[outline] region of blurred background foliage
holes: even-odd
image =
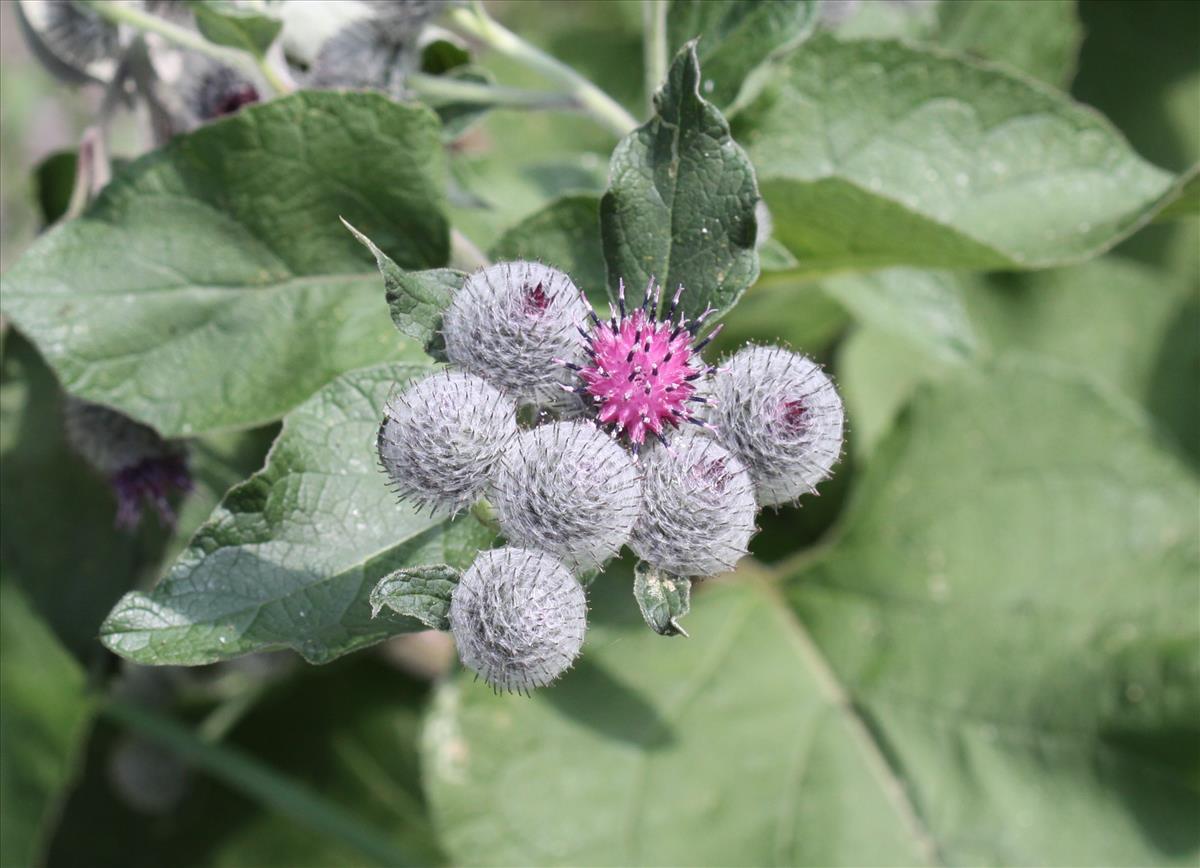
[[[64,866],[429,864],[447,861],[672,861],[811,861],[812,853],[840,854],[847,863],[922,859],[848,770],[839,736],[818,736],[810,787],[846,787],[854,829],[832,828],[830,814],[802,816],[792,833],[814,836],[810,850],[787,840],[748,844],[737,835],[760,826],[746,815],[793,810],[746,790],[747,807],[625,803],[637,782],[652,792],[658,775],[684,775],[697,800],[705,797],[707,762],[743,767],[747,781],[773,780],[761,767],[796,760],[753,749],[839,711],[804,699],[772,700],[785,684],[818,694],[823,676],[796,676],[811,652],[777,616],[768,582],[748,567],[740,590],[715,583],[714,602],[695,613],[692,646],[661,649],[632,615],[626,582],[593,585],[594,635],[577,671],[533,702],[504,703],[445,678],[453,651],[435,636],[403,637],[324,667],[310,667],[281,652],[195,669],[148,669],[119,661],[95,640],[100,622],[122,591],[152,584],[231,485],[260,467],[279,426],[198,438],[192,454],[195,485],[172,532],[146,521],[135,535],[114,534],[112,493],[65,445],[61,391],[32,344],[6,328],[0,384],[2,647],[3,725],[0,729],[5,868],[35,861]],[[1200,470],[1200,228],[1193,219],[1149,225],[1096,262],[1044,272],[961,276],[963,343],[938,351],[856,311],[854,287],[833,277],[804,278],[770,269],[726,320],[720,353],[752,341],[786,343],[831,365],[842,383],[849,413],[848,456],[819,498],[764,514],[751,554],[777,576],[799,572],[842,524],[872,464],[890,467],[901,447],[885,438],[898,414],[915,414],[917,431],[934,439],[943,424],[930,403],[909,404],[923,384],[961,378],[969,365],[989,366],[1016,349],[1097,381],[1114,417],[1137,404],[1157,423],[1151,439]],[[1194,633],[1162,634],[1163,656],[1131,661],[1117,704],[1127,716],[1099,737],[1104,749],[1078,755],[1037,743],[1030,763],[1078,765],[1097,790],[1057,820],[1062,839],[981,844],[964,836],[932,845],[936,862],[1072,863],[1077,852],[1110,853],[1113,862],[1196,862],[1200,748],[1193,693],[1179,696],[1167,721],[1136,718],[1145,685],[1180,681],[1154,669],[1197,654]],[[1080,36],[1069,92],[1112,120],[1139,154],[1176,173],[1200,161],[1200,5],[1174,0],[1083,0],[1066,6]],[[494,111],[450,148],[449,216],[480,247],[501,254],[520,253],[522,240],[506,230],[562,193],[600,194],[614,138],[580,115]],[[62,152],[73,149],[99,97],[92,89],[66,90],[31,61],[7,3],[0,4],[0,264],[7,270],[64,200]],[[599,82],[638,118],[644,115],[640,3],[608,0],[489,3],[497,19]],[[1038,810],[1055,813],[1057,780],[989,753],[987,733],[958,745],[962,769],[975,769],[1015,807],[1035,792]],[[938,824],[991,836],[985,799],[949,772],[916,799]],[[927,20],[883,2],[841,4],[847,32],[924,37]],[[688,838],[688,829],[670,831],[673,806],[707,817],[730,851],[654,847],[655,835]],[[488,747],[522,759],[465,794],[454,777],[465,752]],[[645,697],[698,669],[710,680],[666,697],[671,708],[718,723],[677,733]],[[1029,563],[1001,563],[996,573],[1043,575],[1057,544],[1030,527]],[[1082,654],[1087,643],[1012,636],[1012,666],[1054,666],[1020,644],[1046,642],[1050,653]],[[753,657],[756,631],[795,651],[765,672],[736,662]],[[501,56],[484,58],[500,83],[534,88],[539,77]],[[847,609],[846,622],[814,620],[819,630],[854,632],[903,628],[857,623]],[[135,155],[138,130],[129,122],[114,129],[114,153]],[[911,720],[877,720],[860,707],[873,737],[919,726]],[[820,589],[820,574],[792,592],[802,619]],[[1151,784],[1107,754],[1108,748],[1144,758]],[[549,829],[556,802],[595,805]],[[1132,608],[1173,605],[1128,588],[1118,596]],[[1089,589],[1051,592],[1057,606],[1085,606]],[[1155,481],[1170,475],[1155,457],[1130,471]],[[1054,405],[1025,394],[1013,408],[1055,414]],[[1039,421],[1017,417],[1011,435],[1036,438]],[[641,850],[606,837],[651,830]],[[1128,799],[1128,820],[1113,814],[1106,787]],[[1097,551],[1083,561],[1099,573],[1105,527],[1095,525]],[[913,757],[935,766],[936,732]],[[833,637],[832,648],[857,666],[851,641]],[[1004,660],[974,674],[1003,680]],[[877,489],[897,481],[880,471],[866,480]],[[1071,34],[1045,50],[1075,52]],[[961,48],[980,45],[960,21]],[[579,268],[593,274],[603,266],[598,253]],[[1198,503],[1179,525],[1194,533]],[[1118,448],[1088,456],[1121,462]],[[1039,697],[1047,721],[1056,697]],[[537,734],[532,748],[512,734]],[[578,764],[591,751],[605,763]],[[1103,428],[1100,412],[1080,416]],[[904,491],[888,502],[905,511]],[[1169,501],[1187,511],[1187,493]]]

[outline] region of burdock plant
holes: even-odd
[[[443,332],[451,368],[412,384],[389,403],[379,437],[379,456],[400,498],[421,507],[459,511],[487,496],[485,513],[513,547],[482,553],[451,594],[450,621],[463,662],[499,690],[525,690],[548,683],[568,667],[582,640],[585,619],[581,581],[589,579],[626,545],[668,582],[687,582],[733,569],[747,550],[759,506],[782,503],[812,489],[840,454],[841,404],[827,378],[807,359],[777,348],[748,348],[720,367],[706,363],[700,353],[721,327],[700,336],[715,310],[707,308],[690,320],[681,310],[682,285],[662,311],[663,289],[650,280],[639,305],[630,309],[620,280],[611,317],[602,319],[566,274],[539,262],[499,262],[465,277],[446,309]],[[520,404],[539,409],[517,430]],[[555,402],[568,393],[574,404]]]

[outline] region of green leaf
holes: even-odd
[[[644,563],[635,564],[633,590],[640,612],[647,625],[657,634],[667,636],[681,635],[687,637],[687,632],[678,624],[678,619],[686,615],[690,609],[690,602],[692,581],[689,577],[672,575]]]
[[[689,619],[691,642],[667,642],[648,631],[612,570],[592,588],[589,634],[583,657],[561,681],[529,698],[497,695],[465,676],[442,687],[427,721],[423,746],[427,793],[445,846],[455,864],[474,865],[917,865],[924,860],[879,778],[879,752],[851,725],[852,715],[826,688],[823,669],[811,666],[792,614],[757,582],[709,583],[696,593]]]
[[[836,276],[821,280],[821,288],[843,305],[861,323],[908,338],[942,360],[950,362],[962,361],[976,353],[976,338],[968,316],[961,285],[957,278],[949,274],[908,269],[893,269],[869,274]]]
[[[1165,221],[1197,217],[1200,213],[1200,165],[1194,165],[1178,181],[1170,202],[1156,217],[1156,221]]]
[[[431,712],[424,745],[430,797],[451,858],[463,864],[911,865],[924,864],[1188,864],[1197,857],[1199,668],[1197,660],[1200,548],[1195,521],[1196,479],[1163,450],[1133,407],[1108,392],[1043,365],[1014,362],[981,371],[968,367],[942,386],[923,392],[863,477],[846,531],[819,556],[767,576],[744,561],[733,584],[712,583],[696,593],[689,622],[704,643],[663,643],[644,631],[616,583],[600,582],[592,593],[593,622],[582,660],[560,683],[529,698],[497,696],[465,677],[445,687]]]
[[[805,354],[816,355],[823,351],[844,331],[849,319],[844,307],[823,290],[819,284],[786,274],[764,276],[724,319],[724,328],[714,341],[709,357],[720,358],[738,351],[748,342],[771,344],[785,343]]]
[[[758,98],[734,119],[734,133],[751,155],[774,220],[774,234],[809,271],[899,265],[974,268],[1038,268],[1087,258],[1109,247],[1147,221],[1170,193],[1172,176],[1148,164],[1131,151],[1118,132],[1095,113],[1050,90],[985,64],[897,43],[877,42],[840,43],[822,36],[773,69],[772,78]]]
[[[316,664],[395,635],[424,628],[418,621],[389,614],[372,619],[368,594],[381,577],[400,568],[430,563],[466,566],[492,536],[471,518],[447,522],[397,504],[376,461],[374,441],[388,394],[400,384],[432,370],[426,365],[390,364],[353,372],[335,381],[289,415],[264,469],[230,492],[159,585],[150,594],[130,593],[119,602],[101,628],[101,639],[110,650],[138,663],[196,665],[266,649],[289,647]]]
[[[441,150],[436,119],[427,108],[398,105],[375,93],[300,93],[247,108],[233,116],[201,128],[136,161],[113,181],[81,218],[46,233],[3,278],[3,310],[37,345],[68,391],[114,407],[170,436],[254,425],[276,419],[343,371],[387,360],[421,357],[420,346],[399,341],[388,325],[368,256],[337,222],[339,214],[367,233],[403,268],[443,265],[448,255],[448,228],[441,211]]]
[[[735,100],[747,75],[771,55],[788,51],[802,43],[812,32],[818,22],[820,3],[816,0],[769,0],[750,4],[738,0],[671,0],[667,13],[668,44],[676,50],[690,40],[698,39],[698,58],[705,75],[703,93],[719,106],[727,106]]]
[[[700,95],[701,76],[694,42],[689,42],[673,61],[665,84],[654,96],[656,116],[618,143],[610,165],[610,184],[601,202],[601,227],[610,291],[622,278],[635,294],[645,287],[651,275],[670,290],[681,284],[687,288],[681,305],[693,317],[710,305],[720,312],[729,309],[758,275],[755,207],[758,197],[753,168],[731,134],[723,115]]]
[[[556,199],[510,228],[495,243],[489,252],[493,260],[518,259],[540,260],[569,274],[600,311],[608,305],[604,253],[600,240],[600,200],[596,194],[582,193],[566,195]]]
[[[924,383],[941,379],[954,370],[954,365],[944,358],[931,354],[927,348],[896,332],[876,327],[858,327],[851,331],[837,349],[836,365],[839,386],[845,405],[848,429],[847,446],[855,458],[861,461],[871,455],[919,387]]]
[[[343,224],[374,256],[379,270],[384,279],[385,297],[393,323],[402,334],[419,342],[426,352],[437,357],[441,341],[441,327],[443,314],[454,294],[463,284],[467,274],[453,269],[436,269],[408,272],[401,268],[369,239],[343,219]]]
[[[369,600],[372,610],[372,617],[376,617],[385,606],[398,614],[415,618],[431,629],[446,631],[450,629],[449,612],[451,596],[461,577],[461,569],[444,564],[432,564],[411,568],[398,570],[382,578],[371,592]]]
[[[1084,32],[1076,15],[1076,0],[972,0],[969,2],[939,2],[937,6],[933,30],[925,39],[936,45],[999,62],[1053,85],[1065,86],[1071,82]]]
[[[1084,29],[1078,18],[1075,0],[939,0],[929,3],[862,3],[852,7],[845,3],[839,10],[849,15],[836,22],[833,31],[840,40],[895,39],[953,50],[997,62],[1053,85],[1067,87],[1075,70]]]
[[[1044,365],[1003,363],[993,370],[965,372],[919,397],[869,469],[843,536],[823,560],[793,577],[788,590],[800,616],[904,779],[907,793],[947,863],[1162,864],[1192,862],[1200,844],[1196,829],[1200,684],[1195,648],[1200,635],[1194,615],[1200,602],[1195,477],[1158,446],[1136,408],[1103,389]]]
[[[226,0],[190,0],[189,5],[194,14],[197,27],[206,39],[215,44],[242,50],[260,58],[264,56],[282,29],[283,22],[256,9],[240,6]]]
[[[85,695],[85,674],[77,662],[61,647],[29,603],[7,576],[0,583],[0,778],[0,799],[4,806],[4,834],[0,836],[0,865],[9,866],[41,864],[49,825],[73,775],[77,757],[89,725],[92,707]]]
[[[1194,341],[1199,323],[1194,292],[1161,271],[1111,257],[1078,266],[1030,274],[997,274],[986,277],[957,278],[956,294],[966,301],[972,330],[978,335],[977,357],[983,359],[1016,351],[1066,365],[1143,405],[1180,446],[1195,454],[1200,421],[1200,396],[1192,386],[1200,369]],[[852,335],[840,351],[838,368],[852,427],[851,448],[865,456],[919,384],[952,373],[954,357],[932,353],[932,344],[876,319],[868,330]],[[936,279],[950,282],[950,276],[936,274]]]

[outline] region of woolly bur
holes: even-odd
[[[475,375],[454,371],[440,371],[417,382],[388,402],[377,443],[380,460],[401,500],[452,514],[470,506],[482,493],[507,443],[517,434],[514,403],[488,383]]]
[[[747,544],[754,531],[757,508],[752,480],[740,460],[701,431],[688,429],[674,438],[670,447],[657,446],[643,454],[643,509],[628,545],[644,562],[678,576],[709,576],[732,569],[747,550]]]
[[[554,554],[576,572],[600,567],[626,543],[641,508],[640,477],[631,455],[605,433],[586,421],[568,421],[548,424],[521,433],[509,445],[498,465],[489,496],[505,536],[514,544],[543,550]]]
[[[831,381],[814,361],[778,347],[747,347],[728,360],[712,381],[712,389],[716,404],[711,416],[722,444],[743,462],[753,479],[759,506],[780,505],[815,491],[816,484],[828,477],[841,452],[844,414],[842,403]]]
[[[447,355],[454,364],[481,377],[525,403],[543,406],[556,406],[564,404],[563,384],[571,377],[558,361],[581,362],[584,356],[576,330],[586,317],[588,308],[574,284],[564,273],[536,262],[518,261],[497,264],[470,275],[455,295],[444,315],[443,328]]]
[[[497,690],[522,692],[548,684],[568,669],[582,647],[586,626],[587,603],[583,589],[559,560],[543,552],[513,547],[480,552],[472,566],[464,573],[450,600],[449,620],[462,662]]]

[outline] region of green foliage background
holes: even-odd
[[[1200,851],[1200,233],[1193,168],[1200,156],[1200,6],[1171,0],[950,0],[910,7],[880,0],[843,8],[833,29],[816,2],[670,2],[664,24],[673,58],[667,87],[652,109],[643,88],[642,6],[636,2],[494,3],[497,19],[596,82],[645,125],[622,140],[580,113],[471,110],[455,118],[450,147],[437,112],[372,94],[302,93],[245,110],[128,164],[84,215],[32,239],[41,203],[64,202],[62,157],[35,171],[23,151],[36,97],[56,88],[5,48],[3,84],[4,263],[0,403],[0,865],[618,864],[622,865],[1196,864]],[[463,568],[491,538],[470,516],[448,524],[395,505],[375,464],[371,440],[389,390],[428,369],[440,305],[466,265],[452,257],[451,226],[494,258],[539,257],[568,271],[599,303],[619,276],[636,285],[651,273],[689,284],[688,305],[727,310],[714,357],[752,341],[785,343],[828,364],[848,406],[847,457],[819,497],[768,514],[738,572],[694,587],[685,638],[654,635],[637,613],[631,560],[616,564],[589,586],[590,628],[583,658],[561,682],[530,697],[499,696],[456,669],[416,618],[371,608],[371,589],[394,570],[438,563]],[[170,436],[189,436],[195,487],[174,530],[113,531],[113,496],[64,441],[63,391],[112,405]],[[482,52],[477,59],[501,85],[544,88],[544,80],[514,59]],[[242,38],[216,5],[203,13],[222,42]],[[755,189],[771,211],[770,235],[756,232]],[[253,49],[273,38],[270,19],[253,19]],[[366,250],[337,220],[340,216],[379,246]]]

